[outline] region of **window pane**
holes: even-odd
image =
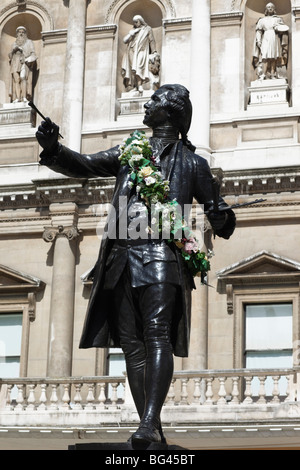
[[[121,349],[117,348],[111,348],[109,349],[108,360],[108,375],[113,376],[123,376],[125,371],[126,371],[126,366],[124,356]],[[123,398],[124,394],[124,387],[120,384],[117,389],[118,397],[119,398]],[[108,396],[111,397],[112,389],[111,385],[110,387],[109,385],[108,392]]]
[[[271,304],[249,305],[246,306],[246,317],[245,321],[246,327],[246,350],[266,350],[271,349],[275,350],[292,348],[292,303],[287,304]]]
[[[261,368],[265,369],[290,368],[293,366],[292,350],[286,351],[264,351],[246,352],[246,368],[254,368],[258,369]]]
[[[126,369],[125,363],[124,356],[123,354],[110,354],[109,357],[109,375],[112,376],[122,376]]]
[[[19,377],[19,369],[21,348],[22,326],[22,314],[1,314],[0,317],[0,376],[9,378],[10,377]]]
[[[0,358],[0,376],[6,378],[15,378],[19,376],[20,359],[21,358],[18,357],[14,358]]]
[[[288,351],[269,351],[247,352],[246,355],[246,368],[253,369],[257,369],[261,368],[264,369],[291,368],[293,365],[292,349]],[[253,396],[259,396],[260,383],[258,377],[254,377],[251,383],[251,390]],[[281,377],[278,383],[279,393],[282,395],[286,395],[287,389],[287,381],[285,377]],[[267,396],[271,396],[273,389],[273,380],[271,377],[267,377],[265,384],[265,391]]]

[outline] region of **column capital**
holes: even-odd
[[[60,225],[56,227],[53,226],[45,227],[44,234],[43,232],[43,237],[44,241],[49,242],[53,242],[55,241],[57,237],[65,237],[70,241],[74,240],[76,238],[80,235],[81,232],[76,225],[65,227],[61,225]]]

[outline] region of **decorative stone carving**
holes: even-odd
[[[265,16],[259,19],[256,26],[256,32],[253,56],[253,64],[259,80],[268,79],[285,78],[285,71],[288,59],[288,35],[289,27],[285,25],[283,19],[276,15],[276,9],[274,4],[270,2],[265,6]]]
[[[123,40],[127,47],[126,51],[123,57],[122,64],[122,71],[123,81],[126,92],[131,92],[135,95],[143,94],[144,89],[143,86],[146,83],[151,82],[152,89],[157,89],[159,85],[160,57],[156,50],[156,44],[152,29],[145,21],[142,16],[137,15],[133,17],[133,27],[125,37]]]
[[[32,97],[33,89],[33,74],[37,59],[33,42],[28,37],[26,28],[23,26],[19,26],[16,31],[17,37],[11,48],[9,55],[10,71],[11,77],[9,94],[13,103],[26,102]]]
[[[45,230],[43,234],[43,239],[47,242],[54,242],[55,240],[58,236],[62,236],[66,237],[69,241],[71,241],[76,238],[80,235],[80,231],[78,230],[77,226],[64,227],[62,226],[54,227],[50,226],[52,227],[45,227]]]

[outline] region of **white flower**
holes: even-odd
[[[139,175],[139,176],[144,177],[144,178],[149,176],[153,173],[153,169],[152,171],[151,167],[144,167],[140,170]]]
[[[145,177],[145,182],[147,186],[149,186],[155,183],[156,183],[156,179],[151,176],[150,176],[146,178]]]
[[[136,192],[139,193],[141,189],[141,188],[138,184],[136,187]]]

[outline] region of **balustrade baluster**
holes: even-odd
[[[171,382],[170,387],[168,392],[167,397],[165,404],[171,406],[175,405],[175,383],[176,379],[173,378]]]
[[[292,401],[291,394],[291,376],[286,376],[287,384],[286,394],[286,398],[285,398],[284,402],[288,402]]]
[[[30,384],[29,386],[29,390],[27,402],[28,403],[27,408],[27,410],[35,410],[36,404],[35,391],[36,385],[34,384]]]
[[[7,386],[6,397],[6,410],[13,410],[13,407],[11,401],[11,393],[13,386],[12,384],[8,384]]]
[[[206,399],[204,404],[207,405],[212,405],[213,403],[213,399],[212,401],[213,395],[212,384],[213,378],[207,378],[206,381],[206,391],[205,395]]]
[[[87,402],[87,406],[86,404],[85,409],[94,409],[94,403],[95,399],[94,394],[95,385],[93,384],[89,384],[88,387]]]
[[[219,390],[218,394],[219,398],[217,402],[218,405],[226,404],[226,398],[225,400],[226,394],[225,383],[226,377],[219,377]]]
[[[57,384],[53,384],[51,385],[52,391],[50,399],[50,409],[52,410],[56,410],[58,409],[58,405],[57,388]]]
[[[46,392],[47,385],[45,384],[41,384],[41,392],[39,400],[40,404],[38,407],[38,410],[42,410],[40,411],[46,410],[47,406],[46,408],[47,399]]]
[[[260,377],[259,378],[260,385],[259,390],[259,398],[257,402],[258,404],[262,404],[266,403],[265,394],[265,383],[266,377],[264,376],[262,376]]]
[[[187,385],[189,379],[187,378],[182,378],[181,381],[181,397],[180,404],[182,405],[186,405],[188,404],[188,400]]]
[[[97,406],[97,409],[103,409],[105,406],[106,399],[105,390],[105,383],[100,383],[100,390],[98,399],[99,403]]]
[[[201,378],[195,378],[193,379],[194,383],[194,388],[193,399],[193,403],[199,404],[200,402],[201,395],[201,391],[200,386]]]
[[[111,383],[112,390],[111,397],[111,407],[113,408],[117,408],[117,401],[118,399],[117,388],[119,384],[120,383]]]
[[[65,384],[63,385],[64,391],[62,399],[63,405],[62,403],[62,408],[65,409],[70,409],[70,384]]]
[[[231,392],[232,400],[228,403],[235,405],[233,404],[238,404],[240,403],[239,396],[239,389],[238,385],[239,381],[239,377],[232,377],[232,394]]]
[[[74,409],[79,410],[83,409],[82,408],[81,401],[82,401],[81,392],[82,384],[75,384],[75,391],[74,400],[75,406],[74,404]]]
[[[253,378],[252,376],[248,377],[245,377],[245,382],[246,382],[244,395],[245,397],[245,399],[243,401],[244,404],[249,404],[253,403],[251,387],[251,383]]]
[[[273,381],[273,388],[272,393],[273,397],[271,401],[273,403],[279,403],[279,390],[278,386],[279,376],[274,376],[272,377]]]
[[[18,392],[16,400],[17,404],[18,405],[14,408],[17,410],[23,410],[24,408],[24,385],[20,384],[17,385]]]

